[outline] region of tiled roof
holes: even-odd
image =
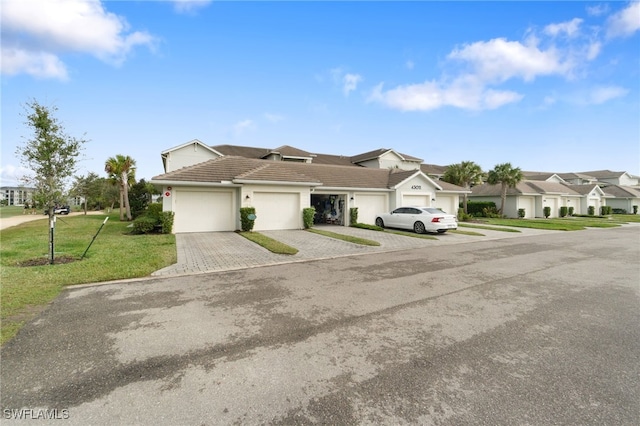
[[[619,198],[640,198],[640,189],[630,187],[626,186],[615,185],[611,185],[601,189],[606,193],[604,194],[612,195]]]
[[[231,156],[238,156],[248,158],[256,158],[254,159],[262,158],[270,153],[271,149],[252,147],[248,147],[233,145],[219,145],[210,147],[224,155]]]
[[[590,193],[595,187],[599,186],[595,184],[584,184],[580,185],[570,184],[564,184],[562,185],[572,190],[576,193],[582,195],[586,195]]]
[[[283,156],[300,157],[311,157],[314,155],[310,153],[297,148],[286,145],[279,147],[274,149],[269,152],[272,153],[278,153]]]
[[[369,188],[386,189],[390,188],[390,181],[391,169],[377,169],[348,166],[339,166],[253,159],[231,156],[225,156],[211,160],[154,177],[156,181],[205,182],[219,183],[224,181],[245,180],[283,182],[316,183],[326,187],[357,188]]]
[[[377,158],[390,151],[392,151],[401,156],[404,160],[409,161],[422,163],[422,159],[404,154],[403,154],[391,149],[381,148],[374,150],[362,154],[356,155],[351,157],[351,161],[354,163],[358,163],[364,161]]]
[[[521,195],[544,194],[577,195],[583,195],[588,193],[593,189],[594,185],[571,185],[552,182],[525,180],[517,184],[515,188],[508,188],[507,195]],[[472,194],[475,196],[499,196],[501,191],[501,185],[496,185],[484,184],[472,187]],[[583,193],[585,187],[589,187],[587,191]]]
[[[460,186],[452,184],[451,183],[440,180],[436,182],[442,188],[443,191],[452,192],[468,192],[466,189]]]
[[[582,174],[594,177],[599,179],[606,178],[617,178],[625,174],[625,172],[617,171],[603,170],[599,170],[597,171],[590,171],[580,172],[580,174]]]
[[[445,173],[448,167],[449,166],[444,166],[429,164],[422,164],[421,163],[420,168],[422,172],[428,175],[441,176]]]

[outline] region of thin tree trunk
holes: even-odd
[[[508,186],[506,183],[502,183],[501,192],[501,204],[499,212],[500,216],[504,216],[504,206],[506,202],[506,198]]]
[[[121,183],[120,188],[120,200],[119,205],[120,221],[124,221],[123,207],[124,197],[124,187]]]
[[[123,191],[125,207],[126,212],[127,220],[131,222],[132,218],[129,200],[128,195],[128,172],[123,172],[122,176],[123,182]]]

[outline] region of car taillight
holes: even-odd
[[[441,222],[440,221],[441,218],[439,217],[435,217],[430,221],[433,223]]]

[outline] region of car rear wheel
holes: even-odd
[[[379,216],[375,221],[376,226],[383,228],[384,228],[384,222]]]
[[[418,221],[419,222],[415,222],[413,228],[416,233],[421,234],[425,232],[425,227],[423,223]]]

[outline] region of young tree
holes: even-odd
[[[484,177],[484,173],[479,165],[472,161],[464,161],[460,163],[449,165],[442,178],[443,181],[456,185],[461,186],[468,190],[470,189],[472,185],[478,184],[482,183],[482,178]],[[463,197],[463,210],[466,215],[468,212],[467,207],[468,197],[466,192]]]
[[[78,158],[87,140],[74,138],[66,134],[62,125],[54,115],[57,110],[56,106],[48,107],[39,104],[35,99],[25,105],[27,119],[25,123],[32,132],[31,136],[25,138],[25,143],[17,148],[16,153],[25,167],[33,172],[33,175],[24,177],[25,183],[35,188],[34,199],[43,203],[44,207],[48,209],[50,221],[53,225],[53,208],[56,202],[61,202],[67,181],[76,170]],[[50,264],[54,261],[53,228],[52,224],[50,234]]]
[[[118,154],[114,157],[109,157],[105,163],[105,170],[108,174],[111,181],[115,184],[119,186],[120,192],[120,221],[124,220],[123,212],[122,208],[125,207],[127,220],[131,222],[132,218],[128,194],[129,186],[135,183],[135,161],[131,157]]]
[[[506,201],[507,190],[516,186],[524,177],[520,168],[515,168],[509,163],[503,163],[495,166],[492,170],[488,172],[487,182],[490,184],[501,184],[501,205],[499,211],[500,215],[503,214]]]
[[[96,173],[91,172],[86,176],[76,176],[71,191],[72,195],[82,197],[84,201],[84,212],[86,215],[89,204],[92,206],[97,204],[103,195],[103,184],[104,178],[99,177]]]

